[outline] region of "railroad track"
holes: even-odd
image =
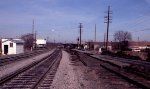
[[[105,56],[101,56],[101,58],[106,58],[104,59],[119,61],[123,63],[127,63],[131,66],[125,68],[126,70],[126,71],[136,74],[136,75],[144,77],[146,79],[150,80],[150,62],[143,61],[139,60],[135,60],[122,58],[117,57]]]
[[[145,78],[146,77],[140,76],[142,75],[138,76],[140,75],[135,73],[138,73],[134,70],[130,69],[130,70],[129,72],[129,68],[125,68],[124,70],[124,68],[120,68],[120,67],[115,65],[111,63],[106,62],[102,60],[95,58],[87,54],[79,52],[76,53],[78,54],[76,54],[81,62],[86,66],[91,67],[99,67],[97,66],[101,67],[100,66],[109,71],[115,74],[125,80],[126,80],[131,83],[139,87],[139,88],[146,89],[150,89],[150,80]],[[97,59],[95,60],[91,60],[92,58]],[[146,74],[145,76],[147,76]]]
[[[0,85],[0,89],[11,89],[9,88],[14,89],[45,89],[50,87],[53,80],[55,74],[57,70],[57,68],[61,59],[62,54],[60,49],[59,51],[57,48],[57,50],[53,52],[50,56],[46,57],[40,61],[36,63],[34,63],[31,65],[25,68],[23,69],[25,70],[19,70],[18,73],[4,78],[4,79],[1,80]]]
[[[108,56],[102,56],[100,57],[112,60],[120,61],[125,63],[129,63],[129,64],[142,66],[146,68],[146,67],[150,69],[150,62],[143,61],[139,60],[128,59],[116,57]]]
[[[20,54],[6,57],[1,57],[0,60],[0,66],[1,66],[15,62],[21,60],[28,58],[33,57],[42,53],[46,52],[48,52],[43,50],[41,51],[37,51],[25,53]]]

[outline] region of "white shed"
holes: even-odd
[[[17,54],[25,52],[24,51],[24,41],[20,39],[2,39],[2,54],[4,55],[6,55],[9,54],[7,55],[12,54]]]

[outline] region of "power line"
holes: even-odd
[[[133,31],[131,32],[134,33],[139,32],[146,31],[150,30],[150,28],[146,28],[146,29]]]
[[[143,16],[141,17],[140,17],[137,19],[131,22],[128,22],[122,25],[123,26],[118,26],[111,28],[114,29],[119,29],[117,28],[122,29],[130,29],[128,28],[136,29],[137,25],[143,28],[145,27],[145,24],[143,24],[146,20],[148,22],[150,19],[150,17],[147,17]]]

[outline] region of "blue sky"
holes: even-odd
[[[35,30],[36,30],[38,34],[38,38],[45,38],[49,37],[49,41],[53,41],[55,38],[56,42],[76,42],[76,40],[79,35],[79,29],[78,27],[79,23],[83,23],[83,37],[83,41],[87,41],[95,39],[94,38],[94,25],[97,24],[97,41],[103,41],[103,37],[105,32],[106,32],[106,24],[104,24],[104,20],[105,12],[109,4],[113,13],[112,16],[113,20],[110,26],[109,40],[112,41],[114,32],[118,30],[122,30],[131,32],[133,39],[133,40],[137,41],[138,36],[142,41],[150,41],[149,37],[150,29],[150,0],[0,0],[0,36],[1,38],[8,37],[18,37],[24,34],[32,32],[32,21],[34,18],[35,22]]]

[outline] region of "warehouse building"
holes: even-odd
[[[39,48],[45,48],[47,43],[45,39],[37,39],[36,42],[36,47]]]

